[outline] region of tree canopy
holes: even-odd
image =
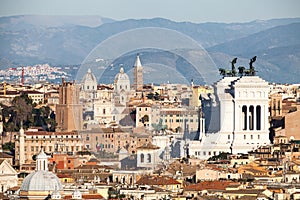
[[[22,122],[25,128],[32,126],[41,126],[44,130],[51,131],[55,131],[56,124],[54,112],[50,108],[49,106],[43,106],[38,108],[34,106],[36,106],[28,96],[28,95],[24,93],[19,96],[16,96],[12,101],[10,106],[1,105],[2,109],[2,117],[4,120],[4,131],[10,132],[19,131]]]

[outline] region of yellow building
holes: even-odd
[[[33,103],[39,104],[44,103],[44,93],[37,91],[27,91],[24,93],[28,95],[28,97],[32,100],[32,104]]]
[[[192,106],[196,106],[197,107],[201,106],[201,100],[199,99],[200,95],[205,95],[211,93],[211,94],[213,93],[213,89],[207,86],[204,86],[198,85],[196,86],[192,86],[192,91],[193,93],[191,103]]]
[[[198,113],[199,111],[194,109],[180,108],[165,108],[160,110],[160,116],[162,120],[163,125],[166,125],[168,129],[172,129],[173,131],[180,132],[184,131],[193,132],[198,130],[199,115]]]
[[[24,132],[24,136],[21,135],[17,136],[15,143],[15,156],[17,164],[29,164],[33,162],[33,156],[38,154],[42,145],[44,147],[44,151],[49,154],[57,152],[64,153],[68,153],[66,154],[72,155],[77,152],[83,150],[83,146],[79,132],[50,132],[33,130],[29,130]]]

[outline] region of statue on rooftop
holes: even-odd
[[[249,72],[250,70],[250,76],[255,76],[256,71],[255,70],[253,66],[253,64],[256,60],[256,56],[254,56],[254,57],[250,59],[249,68],[250,66]]]
[[[234,58],[231,62],[231,70],[227,70],[223,68],[219,68],[220,75],[225,76],[232,76],[232,77],[236,76],[237,72],[234,65],[236,64],[237,60],[237,58]]]

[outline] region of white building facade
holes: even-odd
[[[190,141],[189,146],[189,155],[202,159],[206,159],[212,156],[217,155],[222,152],[227,152],[235,154],[240,153],[246,153],[251,150],[255,149],[259,146],[269,144],[268,106],[268,99],[269,87],[267,82],[257,76],[244,76],[240,77],[225,77],[219,81],[214,86],[214,95],[210,95],[210,101],[203,102],[203,111],[205,115],[205,119],[210,123],[206,124],[207,129],[205,134],[200,134],[199,141]]]

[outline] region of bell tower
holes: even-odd
[[[21,121],[21,127],[19,131],[19,164],[20,166],[24,164],[25,164],[25,138],[23,126],[23,124]]]
[[[134,67],[134,84],[133,86],[136,91],[141,91],[143,88],[143,69],[139,56],[139,54],[137,54],[135,63],[133,67]]]

